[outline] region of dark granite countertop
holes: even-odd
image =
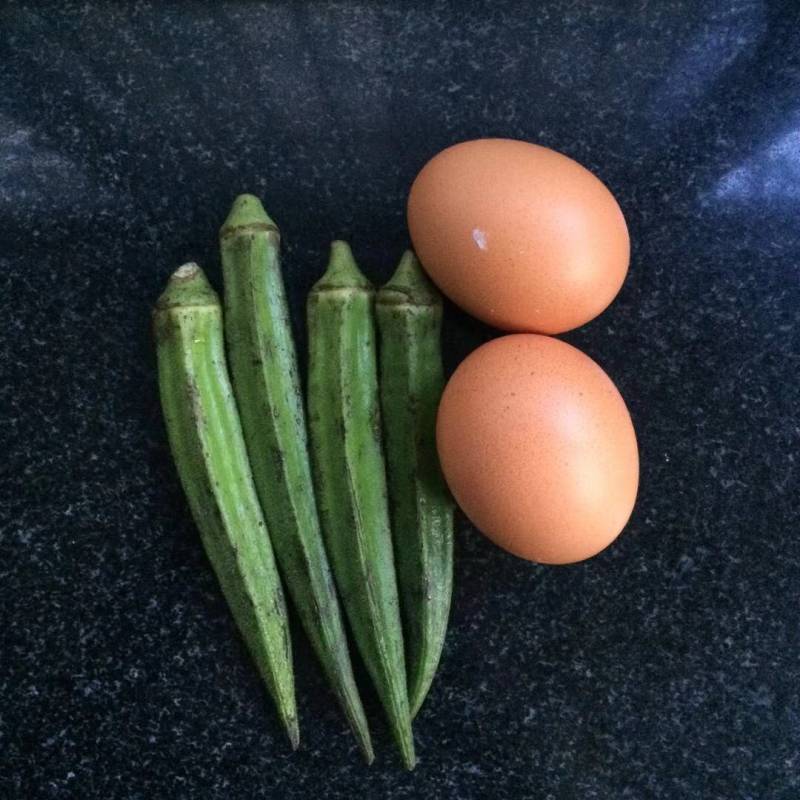
[[[156,3],[5,3],[0,10],[0,378],[3,463],[0,540],[0,798],[535,798],[539,800],[796,800],[800,794],[800,31],[794,2],[496,2]],[[372,695],[367,696],[379,759],[367,769],[299,631],[294,639],[303,745],[290,753],[270,702],[236,634],[190,518],[168,453],[156,391],[149,311],[172,268],[193,257],[219,287],[218,228],[237,192],[257,192],[284,232],[286,278],[301,351],[305,292],[321,271],[330,239],[345,236],[370,277],[385,279],[407,243],[403,202],[414,174],[431,155],[454,141],[486,135],[517,137],[555,147],[595,170],[618,197],[633,234],[633,268],[609,312],[566,337],[602,364],[625,395],[638,430],[642,459],[641,493],[632,520],[617,544],[587,563],[565,568],[537,567],[500,552],[462,521],[457,532],[456,592],[442,669],[415,727],[420,762],[414,773],[404,773]],[[493,332],[448,307],[445,333],[448,368]]]

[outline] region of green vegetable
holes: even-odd
[[[368,726],[353,674],[343,622],[319,524],[310,465],[302,399],[295,352],[280,266],[280,233],[257,198],[251,195],[238,196],[220,234],[225,293],[225,329],[232,379],[256,487],[281,571],[302,623],[368,762],[374,758]]]
[[[218,298],[197,264],[185,264],[173,274],[154,311],[161,399],[171,448],[186,495],[206,551],[234,617],[261,674],[274,699],[293,748],[298,746],[299,737],[290,641],[284,597],[249,466],[239,420],[227,372],[223,346],[222,313]]]
[[[415,760],[407,693],[403,642],[389,520],[381,432],[377,377],[373,287],[358,269],[346,242],[333,242],[328,269],[310,293],[307,305],[310,355],[308,397],[313,464],[323,529],[337,582],[357,645],[386,711],[407,768],[413,768]]]
[[[395,553],[407,651],[409,700],[412,716],[419,710],[431,685],[442,651],[451,601],[453,560],[453,503],[440,472],[435,443],[436,414],[444,383],[440,346],[442,310],[441,297],[425,275],[412,251],[405,252],[392,279],[377,293],[376,310],[380,339],[380,386]]]

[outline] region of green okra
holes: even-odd
[[[299,734],[287,610],[266,527],[253,483],[240,423],[228,375],[223,345],[222,310],[217,296],[196,264],[185,264],[172,275],[154,310],[154,331],[156,339],[161,400],[170,444],[178,472],[207,554],[238,627],[273,698],[293,748],[298,746]]]
[[[444,384],[440,342],[442,298],[424,273],[412,251],[405,252],[392,279],[377,293],[376,310],[380,342],[380,385],[390,504],[400,600],[404,618],[409,700],[412,717],[418,712],[430,687],[440,659],[446,631],[452,592],[453,556],[453,502],[441,475],[435,441],[436,415]]]
[[[251,195],[239,195],[219,235],[225,288],[225,332],[232,379],[256,487],[281,572],[305,630],[355,734],[368,763],[374,759],[368,725],[353,674],[344,625],[320,529],[308,451],[304,412],[295,352],[280,265],[280,233],[258,199]]]
[[[314,472],[321,519],[335,576],[359,651],[380,697],[407,768],[414,768],[415,758],[408,703],[403,640],[390,529],[379,407],[374,319],[374,288],[359,270],[346,243],[334,241],[327,271],[312,289],[308,299],[309,367],[308,403]]]

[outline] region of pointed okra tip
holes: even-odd
[[[155,312],[164,311],[175,307],[198,306],[215,306],[219,304],[218,296],[209,283],[203,270],[194,262],[189,262],[179,267],[170,277],[164,290],[158,300],[155,307]]]
[[[378,304],[386,304],[441,305],[441,295],[425,272],[412,250],[406,250],[400,260],[395,272],[391,278],[379,291],[377,300]]]
[[[360,270],[353,256],[350,246],[345,241],[337,240],[332,242],[329,261],[326,271],[317,283],[312,287],[312,291],[318,291],[332,289],[359,289],[369,291],[374,289],[373,285]]]
[[[374,751],[370,740],[365,742],[360,742],[359,747],[366,764],[369,766],[373,764],[375,759]]]
[[[285,720],[285,726],[292,750],[295,751],[299,748],[300,738],[299,725],[295,717],[289,720]]]
[[[222,238],[242,232],[265,231],[279,232],[277,225],[268,215],[258,197],[251,194],[241,194],[235,199],[230,212],[220,231],[220,237]]]
[[[410,771],[414,770],[416,763],[416,756],[412,745],[410,748],[406,747],[403,748],[401,754],[405,768]]]

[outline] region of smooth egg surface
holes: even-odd
[[[505,139],[479,139],[453,145],[433,157],[418,174],[410,191],[407,209],[409,231],[417,254],[432,279],[449,298],[469,313],[498,329],[557,334],[584,324],[604,310],[618,293],[627,272],[630,254],[629,235],[623,214],[613,195],[599,179],[575,161],[551,149],[527,142]]]
[[[494,339],[471,353],[458,367],[444,390],[437,417],[437,446],[445,478],[458,504],[478,529],[499,546],[520,557],[541,563],[562,564],[583,560],[601,551],[618,536],[632,513],[638,487],[639,461],[635,432],[626,404],[608,375],[590,357],[561,340],[534,334],[516,334]]]

